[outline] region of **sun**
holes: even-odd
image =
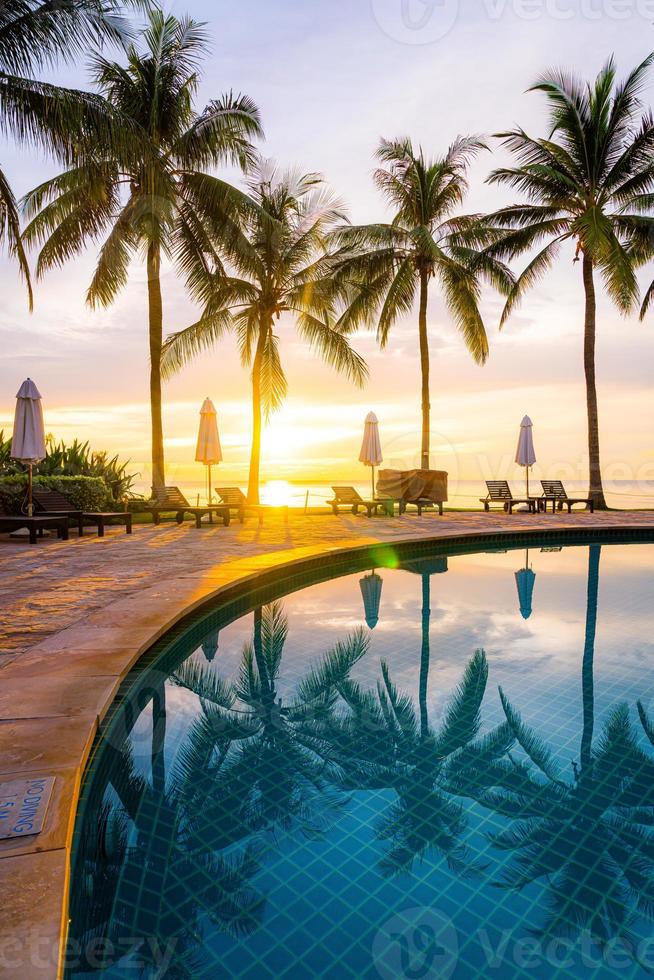
[[[289,482],[284,480],[274,480],[268,481],[262,489],[261,498],[263,503],[272,506],[292,506],[293,488]]]

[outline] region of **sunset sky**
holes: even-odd
[[[267,138],[263,154],[308,170],[320,170],[346,202],[355,223],[388,217],[371,180],[374,150],[380,137],[410,136],[430,154],[442,154],[457,134],[491,134],[517,123],[536,135],[544,134],[542,97],[524,91],[542,68],[562,65],[590,78],[613,51],[622,75],[654,48],[654,3],[647,0],[461,0],[238,0],[184,0],[164,8],[208,22],[214,45],[201,85],[198,107],[230,88],[250,95],[260,107]],[[449,470],[455,480],[517,475],[512,461],[521,417],[527,412],[533,419],[541,474],[585,479],[586,420],[582,362],[583,299],[580,269],[569,246],[556,269],[528,298],[501,335],[497,329],[502,300],[488,290],[483,306],[492,352],[485,368],[474,366],[435,292],[429,315],[432,356],[433,466]],[[1,258],[0,428],[10,429],[16,392],[25,375],[34,378],[43,394],[47,431],[67,440],[77,437],[131,460],[146,484],[149,476],[146,279],[143,268],[135,263],[129,286],[111,309],[92,313],[83,303],[95,256],[92,248],[84,259],[48,276],[38,287],[32,316],[14,266]],[[371,377],[364,392],[355,390],[296,340],[292,323],[282,320],[278,330],[290,387],[290,399],[264,436],[263,479],[366,479],[357,460],[365,415],[372,408],[379,416],[386,463],[413,467],[418,461],[420,405],[416,315],[397,325],[386,351],[378,351],[373,333],[359,335],[353,342],[369,363]],[[654,365],[654,313],[645,324],[621,318],[602,297],[599,305],[597,362],[605,475],[610,479],[654,479],[652,376]],[[166,384],[165,425],[169,483],[192,479],[198,468],[193,460],[200,405],[208,394],[218,407],[226,480],[245,480],[250,427],[249,379],[229,341]],[[57,169],[33,150],[0,143],[1,162],[20,195]],[[507,192],[484,185],[485,174],[504,159],[496,148],[475,164],[467,210],[487,210],[508,202]],[[197,314],[171,269],[163,277],[166,333],[185,327]],[[65,84],[86,85],[84,66],[57,74]],[[645,97],[654,104],[654,72]],[[643,273],[643,285],[654,277],[654,266]]]

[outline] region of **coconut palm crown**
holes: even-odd
[[[230,94],[213,101],[199,114],[192,105],[198,82],[197,67],[208,49],[204,26],[188,18],[178,19],[153,9],[139,45],[130,45],[125,66],[98,55],[92,60],[94,77],[115,129],[126,129],[134,135],[119,152],[120,140],[82,144],[74,165],[28,194],[24,206],[30,221],[23,235],[27,244],[41,246],[37,267],[38,276],[80,254],[92,242],[101,242],[97,265],[86,297],[90,307],[109,306],[127,283],[131,260],[141,254],[147,265],[149,312],[150,392],[152,420],[152,483],[155,490],[165,485],[161,397],[161,351],[163,339],[163,309],[160,279],[162,260],[171,260],[185,278],[200,248],[202,214],[208,209],[218,214],[238,206],[239,193],[227,183],[207,171],[224,162],[245,166],[252,160],[251,139],[261,134],[258,110],[249,98]]]
[[[123,43],[128,35],[128,23],[120,10],[126,5],[115,0],[14,0],[0,4],[0,130],[22,142],[38,145],[50,152],[65,156],[70,154],[79,134],[85,131],[90,134],[102,120],[93,98],[86,93],[62,88],[34,78],[43,70],[61,62],[70,62],[93,47],[104,42]],[[15,257],[28,289],[30,308],[32,304],[32,289],[29,268],[20,235],[20,218],[16,200],[8,179],[0,168],[0,243],[6,242],[9,253]]]
[[[640,307],[640,292],[635,270],[654,255],[654,218],[649,216],[654,198],[654,119],[642,107],[639,96],[653,57],[649,56],[620,83],[616,81],[616,68],[611,58],[591,85],[561,71],[548,72],[530,88],[545,95],[549,110],[549,136],[534,138],[520,128],[498,134],[505,148],[515,156],[515,166],[495,169],[488,180],[512,188],[525,199],[492,214],[489,223],[506,228],[506,234],[490,246],[490,254],[509,261],[528,251],[531,257],[508,296],[502,319],[503,324],[525,295],[553,264],[567,243],[573,247],[569,258],[580,261],[585,295],[584,354],[587,399],[590,494],[599,508],[606,506],[601,474],[598,408],[595,367],[596,321],[596,273],[600,276],[606,293],[623,315]],[[654,283],[648,291],[640,313],[644,315],[654,295]]]
[[[287,381],[281,361],[279,336],[275,328],[282,318],[292,321],[299,336],[329,364],[361,386],[367,373],[364,361],[352,348],[348,339],[349,328],[338,323],[338,306],[342,291],[331,266],[328,239],[337,222],[344,220],[342,207],[319,174],[280,170],[270,161],[260,160],[247,179],[251,202],[227,223],[221,214],[204,222],[203,255],[198,254],[189,274],[194,276],[196,294],[204,300],[204,311],[198,323],[167,338],[164,351],[164,369],[167,374],[176,371],[231,330],[235,331],[243,365],[251,368],[253,429],[247,500],[258,504],[262,425],[263,419],[281,407],[287,393]]]
[[[422,425],[421,458],[423,468],[430,468],[430,370],[428,308],[431,281],[435,278],[448,311],[474,359],[483,365],[489,353],[486,331],[479,308],[481,280],[487,278],[505,292],[512,285],[509,271],[494,257],[477,251],[485,233],[474,216],[457,216],[456,211],[463,202],[468,186],[467,175],[470,162],[486,146],[478,137],[458,138],[442,158],[429,159],[407,139],[382,141],[376,155],[381,165],[374,173],[375,183],[393,210],[392,222],[343,227],[336,238],[342,253],[337,267],[343,282],[354,294],[342,321],[350,328],[372,322],[376,323],[378,340],[382,348],[387,344],[392,327],[413,311],[417,295],[419,299],[418,323],[422,388]]]

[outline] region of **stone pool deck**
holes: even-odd
[[[275,515],[268,516],[264,528],[251,518],[243,525],[204,527],[199,531],[190,525],[136,526],[131,538],[116,527],[102,540],[91,534],[65,542],[45,540],[33,547],[0,535],[0,782],[49,775],[57,776],[43,831],[37,836],[0,841],[0,886],[4,904],[0,924],[0,977],[53,978],[61,975],[63,939],[66,935],[70,848],[80,784],[96,731],[125,675],[148,648],[189,611],[241,583],[252,583],[263,573],[270,574],[379,543],[482,538],[507,531],[654,530],[654,512],[613,512],[605,514],[543,515],[484,513],[407,515],[403,519],[291,515],[288,525]]]

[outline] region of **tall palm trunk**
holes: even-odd
[[[261,376],[266,338],[266,329],[261,327],[252,368],[252,439],[249,472],[247,500],[251,504],[259,504],[260,500],[259,495],[262,420],[261,389]]]
[[[427,315],[429,272],[421,269],[420,274],[419,338],[420,342],[420,356],[422,387],[422,429],[421,452],[421,468],[430,469],[430,371],[429,348],[427,326]]]
[[[600,463],[599,424],[596,384],[595,352],[596,338],[596,298],[593,271],[593,259],[584,252],[583,259],[583,276],[585,295],[584,370],[585,368],[588,426],[588,439],[590,480],[589,495],[593,498],[598,509],[607,509],[603,488]]]
[[[163,309],[160,278],[160,246],[155,241],[148,246],[147,261],[149,315],[150,388],[151,418],[152,484],[153,494],[165,487],[165,472],[162,413],[161,357],[163,338]]]
[[[594,659],[598,603],[599,573],[601,550],[601,545],[591,545],[589,551],[586,623],[584,651],[582,669],[582,683],[583,727],[580,758],[582,772],[587,769],[591,762],[594,721]]]

